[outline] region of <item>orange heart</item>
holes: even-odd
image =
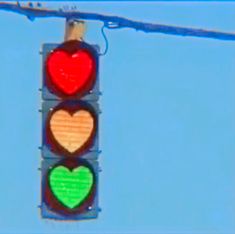
[[[89,111],[85,110],[78,110],[78,111],[71,114],[68,112],[64,110],[56,110],[58,111],[54,112],[50,120],[50,128],[53,135],[57,142],[64,148],[71,153],[73,153],[82,147],[87,141],[91,135],[94,128],[94,121],[93,117]]]

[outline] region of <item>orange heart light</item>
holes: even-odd
[[[69,156],[76,156],[81,153],[88,148],[91,144],[93,140],[95,132],[96,126],[96,119],[94,113],[90,110],[86,108],[82,107],[78,109],[56,108],[52,113],[47,123],[49,132],[49,141],[53,149],[59,154],[63,154]]]

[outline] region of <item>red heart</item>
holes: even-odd
[[[85,49],[79,49],[72,53],[70,53],[60,49],[57,49],[51,53],[48,57],[46,63],[47,76],[49,76],[50,82],[53,86],[61,92],[66,95],[74,95],[80,92],[84,93],[84,89],[87,89],[87,85],[92,84],[94,79],[95,63],[95,59],[89,51]]]

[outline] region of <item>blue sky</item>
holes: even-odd
[[[0,139],[1,145],[0,182],[1,186],[0,233],[103,233],[155,233],[206,234],[215,233],[226,234],[235,232],[235,205],[234,200],[235,156],[235,90],[235,42],[172,36],[157,34],[147,34],[129,29],[106,31],[109,43],[109,50],[106,56],[101,58],[100,67],[101,88],[103,93],[100,103],[102,111],[100,127],[100,147],[102,151],[99,161],[103,171],[100,175],[100,187],[99,192],[101,212],[98,220],[68,223],[61,223],[41,219],[37,207],[40,203],[40,173],[37,169],[40,165],[40,153],[38,147],[41,141],[41,122],[38,110],[41,105],[41,98],[38,90],[41,85],[41,59],[39,52],[42,43],[62,42],[64,34],[64,19],[40,19],[32,22],[22,16],[0,11],[1,44],[0,85],[1,124]],[[234,18],[235,10],[235,3],[211,3],[207,2],[193,3],[118,3],[73,2],[66,5],[77,5],[80,11],[90,11],[123,16],[138,20],[168,24],[234,32],[235,28]],[[102,51],[105,46],[100,30],[102,23],[89,22],[87,34],[85,38],[88,43],[100,45]],[[57,7],[64,3],[43,3],[48,6]]]

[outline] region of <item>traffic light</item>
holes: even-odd
[[[98,47],[86,43],[78,40],[70,40],[60,44],[44,44],[42,48],[43,75],[42,94],[42,145],[41,150],[42,154],[41,173],[41,214],[43,218],[48,218],[62,220],[76,220],[97,218],[99,210],[98,203],[98,180],[99,166],[97,161],[99,152],[98,137],[98,123],[100,111],[98,101],[100,95],[98,74],[99,62]]]

